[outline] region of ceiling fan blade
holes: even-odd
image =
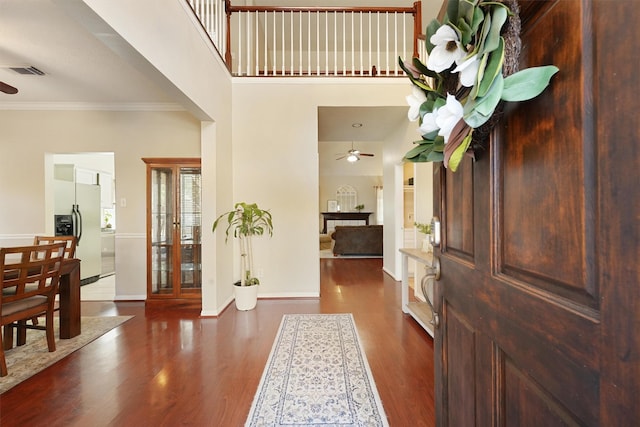
[[[359,153],[360,156],[364,156],[373,157],[374,155],[375,154],[367,153]]]
[[[336,160],[341,160],[345,158],[346,156],[347,155],[343,155],[341,156],[336,158]]]
[[[14,94],[18,93],[18,89],[12,86],[0,81],[0,91],[7,94]]]

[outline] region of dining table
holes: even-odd
[[[62,339],[69,339],[79,335],[81,333],[80,284],[80,259],[74,258],[68,258],[63,260],[60,268],[59,295],[59,337]]]
[[[80,278],[80,266],[81,260],[76,258],[64,258],[60,267],[60,276],[58,288],[59,328],[59,335],[60,339],[69,339],[80,335],[81,331],[81,327]]]

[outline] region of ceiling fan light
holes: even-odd
[[[359,158],[356,154],[352,153],[347,156],[347,161],[352,163],[358,161],[359,159]]]

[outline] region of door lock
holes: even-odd
[[[430,242],[433,247],[437,247],[440,246],[441,238],[441,225],[440,221],[438,217],[433,217],[430,225],[431,229],[430,238]]]

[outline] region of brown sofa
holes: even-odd
[[[333,248],[333,255],[371,255],[382,256],[383,252],[383,225],[364,225],[362,226],[336,226],[335,231],[331,234],[331,238],[335,241]]]

